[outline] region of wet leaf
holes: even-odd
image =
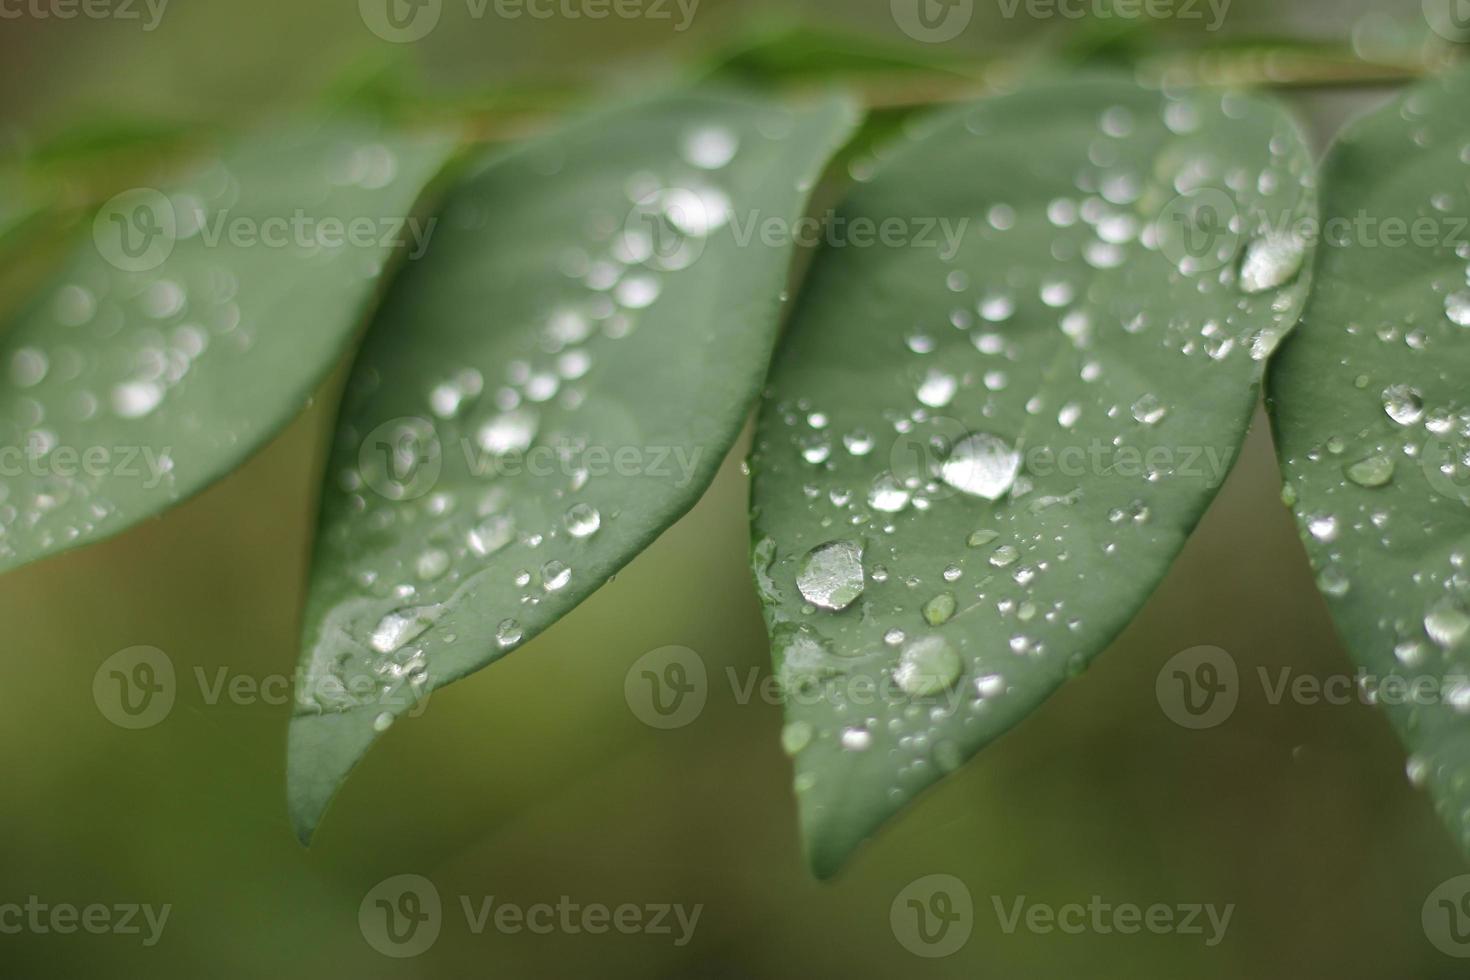
[[[103,206],[53,283],[25,308],[0,339],[0,570],[110,536],[191,496],[238,465],[300,411],[324,375],[336,364],[368,312],[417,198],[452,150],[448,141],[409,139],[362,125],[342,122],[258,133],[169,190],[133,188]]]
[[[1366,676],[1361,698],[1381,704],[1411,751],[1408,776],[1429,791],[1462,847],[1470,850],[1470,578],[1470,396],[1464,382],[1470,371],[1470,130],[1464,111],[1470,93],[1470,71],[1424,83],[1390,105],[1349,126],[1324,163],[1324,244],[1318,256],[1316,283],[1297,336],[1283,349],[1270,378],[1271,405],[1287,493],[1342,640]]]
[[[683,94],[596,115],[488,163],[453,192],[431,254],[397,281],[353,371],[330,464],[304,630],[302,694],[290,733],[290,803],[299,834],[308,838],[336,787],[382,729],[433,690],[487,665],[568,613],[695,503],[738,435],[767,369],[792,250],[785,239],[756,231],[756,223],[791,228],[825,162],[855,124],[853,109],[836,100],[795,112],[772,102]]]
[[[1294,123],[1273,104],[1253,97],[1196,92],[1168,98],[1112,77],[1088,77],[1046,82],[945,115],[895,149],[838,212],[854,243],[862,227],[891,229],[877,244],[827,249],[815,264],[774,369],[752,456],[755,564],[786,708],[804,834],[815,871],[829,875],[882,821],[1024,716],[1109,643],[1151,593],[1225,476],[1252,415],[1263,360],[1297,315],[1306,288],[1303,243],[1290,247],[1266,231],[1312,213],[1311,158]],[[833,555],[857,555],[860,579]]]

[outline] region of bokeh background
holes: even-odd
[[[1363,705],[1270,704],[1255,678],[1258,667],[1326,677],[1351,672],[1284,508],[1265,421],[1259,417],[1239,466],[1156,595],[1096,666],[889,827],[836,881],[819,885],[804,869],[777,706],[735,701],[724,672],[767,671],[767,646],[746,564],[745,482],[734,456],[700,506],[564,622],[501,663],[434,696],[431,711],[396,727],[351,778],[310,851],[295,843],[283,807],[287,705],[206,703],[193,675],[263,678],[292,673],[321,456],[337,380],[308,413],[247,466],[198,498],[110,542],[8,574],[0,584],[5,682],[0,687],[0,902],[171,904],[162,941],[146,948],[137,936],[0,934],[0,975],[19,977],[948,977],[1451,978],[1470,970],[1429,943],[1419,917],[1427,894],[1466,865],[1404,773],[1404,756],[1383,718]],[[997,0],[978,0],[971,27],[947,45],[920,45],[898,31],[887,2],[702,0],[687,32],[660,20],[466,19],[463,0],[447,0],[442,25],[419,44],[390,46],[365,28],[354,0],[173,0],[152,32],[134,22],[23,16],[0,18],[0,149],[11,159],[48,148],[78,197],[105,192],[162,141],[338,99],[379,99],[402,111],[481,113],[492,138],[540,124],[561,105],[669,77],[696,75],[799,20],[810,36],[851,35],[902,62],[969,64],[1048,58],[1159,59],[1270,81],[1302,112],[1321,148],[1344,119],[1389,97],[1435,43],[1418,0],[1234,0],[1218,33],[1182,21],[1146,24],[1006,18]],[[472,933],[459,910],[459,895],[503,901],[703,905],[693,940],[680,948],[667,936]],[[1086,903],[1096,894],[1111,903],[1235,905],[1225,940],[1208,948],[1200,936],[1006,933],[991,902]],[[1158,707],[1154,679],[1170,655],[1204,643],[1229,650],[1247,681],[1231,719],[1205,732],[1175,727]],[[644,726],[624,701],[624,674],[645,652],[674,643],[699,652],[714,678],[707,708],[692,725],[668,733]],[[142,643],[167,651],[180,675],[179,701],[163,724],[133,732],[111,725],[92,700],[93,673],[115,651]],[[439,941],[414,960],[382,957],[359,931],[358,904],[380,880],[409,872],[433,880],[447,907]],[[941,871],[962,878],[975,900],[974,933],[961,951],[938,961],[912,956],[890,927],[890,904],[911,880]],[[905,104],[934,82],[933,72],[850,71],[874,104]],[[751,62],[798,86],[824,75],[822,44]]]

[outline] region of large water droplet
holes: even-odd
[[[1460,291],[1447,296],[1445,302],[1446,315],[1451,322],[1462,327],[1470,327],[1470,291]]]
[[[1401,425],[1414,425],[1423,417],[1424,411],[1422,396],[1418,390],[1406,384],[1396,384],[1385,389],[1382,394],[1384,410],[1391,419]]]
[[[837,540],[820,545],[810,551],[804,559],[797,577],[798,588],[805,599],[815,605],[833,611],[843,610],[862,594],[864,587],[864,573],[862,563],[862,549],[857,543],[849,540]]]
[[[1253,294],[1280,287],[1294,278],[1302,266],[1305,254],[1303,243],[1296,235],[1288,233],[1270,233],[1251,241],[1244,252],[1240,273],[1240,285],[1245,292]]]
[[[1358,461],[1347,466],[1345,472],[1349,479],[1360,486],[1371,488],[1381,487],[1391,482],[1394,474],[1395,464],[1391,458],[1381,455],[1374,455]]]
[[[957,681],[961,672],[960,658],[949,642],[941,636],[929,636],[918,639],[904,649],[894,676],[900,688],[912,697],[924,697],[936,695],[951,688]]]
[[[940,469],[941,479],[950,486],[964,493],[994,501],[1005,495],[1013,485],[1021,467],[1021,454],[999,437],[986,433],[975,433],[959,441]]]
[[[576,538],[587,538],[596,532],[601,526],[601,515],[596,508],[586,503],[578,503],[569,508],[564,517],[564,522],[569,533]]]

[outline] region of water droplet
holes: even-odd
[[[502,456],[525,451],[532,444],[539,422],[537,413],[524,409],[516,409],[498,414],[486,422],[477,432],[477,442],[482,449],[498,456]]]
[[[449,555],[441,549],[428,549],[420,554],[415,563],[415,569],[418,577],[426,581],[437,579],[447,571],[450,563]]]
[[[418,609],[408,609],[391,612],[382,617],[373,630],[369,639],[371,647],[379,653],[392,653],[427,630],[433,622]]]
[[[1338,531],[1338,521],[1333,515],[1315,515],[1308,519],[1307,528],[1312,537],[1320,542],[1330,542],[1336,538]]]
[[[946,592],[933,596],[924,606],[922,612],[925,619],[930,625],[937,626],[941,625],[949,620],[956,610],[957,605],[955,597],[952,593]]]
[[[1021,454],[999,437],[986,433],[974,433],[958,442],[940,468],[941,479],[950,486],[964,493],[994,501],[1005,495],[1013,485],[1021,467]]]
[[[1456,601],[1449,598],[1443,598],[1436,602],[1425,615],[1424,627],[1427,634],[1436,644],[1445,649],[1454,648],[1470,630],[1470,618]]]
[[[850,751],[865,751],[872,745],[872,733],[865,728],[853,726],[843,729],[840,741],[843,748]]]
[[[394,721],[394,716],[388,712],[382,712],[375,717],[373,723],[374,730],[381,733],[385,731],[391,727]]]
[[[509,514],[493,514],[488,516],[467,534],[467,544],[479,556],[487,556],[497,553],[513,540],[515,533],[514,523]]]
[[[1253,294],[1280,287],[1295,277],[1303,265],[1305,249],[1300,239],[1294,234],[1273,232],[1251,241],[1245,250],[1240,271],[1240,285],[1245,292]]]
[[[163,387],[155,382],[147,381],[130,381],[115,386],[112,393],[112,402],[115,413],[123,418],[139,418],[148,414],[161,403],[164,393]]]
[[[555,592],[561,590],[569,583],[572,573],[571,568],[563,562],[558,560],[550,560],[543,565],[541,571],[542,585],[547,592]]]
[[[575,538],[586,538],[598,531],[601,525],[601,515],[596,508],[586,503],[578,503],[569,508],[564,516],[564,523],[569,533]]]
[[[515,619],[505,619],[500,622],[497,628],[496,635],[497,645],[503,649],[513,646],[520,642],[523,636],[523,630]]]
[[[1011,545],[1000,545],[993,552],[989,560],[991,565],[998,568],[1003,568],[1009,566],[1019,559],[1019,550]]]
[[[904,649],[894,676],[900,688],[912,697],[929,697],[946,691],[957,682],[962,669],[959,656],[949,642],[942,636],[929,636],[918,639]]]
[[[1451,322],[1462,327],[1470,327],[1470,291],[1460,291],[1447,296],[1445,302],[1446,315]]]
[[[930,371],[918,387],[915,395],[921,403],[932,408],[946,407],[952,400],[957,390],[957,381],[953,375],[937,371]]]
[[[878,511],[886,513],[896,513],[903,510],[911,501],[911,493],[890,473],[884,473],[875,478],[870,488],[867,499],[869,506]]]
[[[685,160],[692,165],[705,170],[716,170],[728,165],[737,153],[739,142],[737,134],[727,127],[710,125],[696,128],[688,132],[683,139],[682,152]]]
[[[1408,385],[1398,384],[1386,388],[1382,394],[1384,410],[1391,419],[1401,425],[1413,425],[1419,422],[1425,412],[1420,391]]]
[[[787,755],[794,756],[798,754],[810,744],[814,733],[811,725],[803,721],[793,721],[784,726],[781,735],[781,745]]]
[[[967,539],[967,545],[970,547],[980,547],[993,541],[999,537],[999,533],[993,530],[985,529],[980,529],[971,533]]]
[[[1391,458],[1381,455],[1374,455],[1358,461],[1347,466],[1345,472],[1349,479],[1360,486],[1370,488],[1381,487],[1391,482],[1394,474],[1395,464]]]
[[[819,607],[834,611],[845,609],[862,594],[864,587],[864,574],[862,564],[862,549],[857,543],[849,540],[837,540],[820,545],[810,551],[803,561],[797,577],[798,589],[806,600]]]
[[[1156,395],[1150,393],[1142,396],[1132,405],[1131,410],[1132,417],[1141,424],[1154,425],[1161,421],[1167,414],[1167,409]]]

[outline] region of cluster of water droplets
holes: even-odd
[[[314,669],[343,681],[353,675],[379,678],[386,689],[406,673],[416,685],[430,685],[435,656],[463,640],[482,655],[485,638],[439,625],[464,609],[466,623],[490,616],[496,649],[507,651],[522,643],[537,608],[559,594],[600,584],[583,566],[619,509],[592,501],[621,498],[606,484],[619,478],[610,466],[587,465],[592,451],[641,446],[640,429],[631,412],[607,396],[588,397],[599,367],[658,305],[672,282],[697,262],[712,236],[727,226],[733,207],[727,175],[746,141],[784,137],[789,123],[748,135],[722,122],[686,125],[667,147],[649,146],[647,158],[661,163],[621,174],[610,182],[603,206],[590,214],[581,236],[562,247],[544,307],[524,322],[487,324],[505,339],[494,363],[448,364],[423,395],[419,418],[405,417],[400,429],[375,434],[402,456],[358,452],[368,432],[343,432],[337,479],[346,519],[327,522],[328,545],[351,557],[351,595],[327,611],[312,659]],[[444,219],[466,235],[482,234],[504,215],[492,213],[492,202],[470,195],[452,201]],[[556,152],[532,161],[537,177],[554,183],[564,163]],[[371,399],[381,383],[374,372],[354,378],[353,396]],[[319,699],[320,708],[332,711],[355,703]],[[676,365],[648,366],[650,371],[676,369]],[[505,606],[486,612],[487,601]]]
[[[1284,406],[1294,412],[1344,420],[1313,445],[1290,447],[1283,500],[1297,511],[1322,590],[1343,620],[1345,636],[1377,677],[1438,678],[1441,684],[1421,704],[1402,707],[1402,721],[1415,744],[1446,749],[1423,748],[1408,761],[1408,776],[1418,786],[1434,783],[1451,788],[1438,805],[1461,793],[1470,772],[1435,731],[1452,732],[1455,716],[1470,714],[1470,551],[1464,544],[1470,509],[1470,405],[1458,367],[1470,342],[1470,242],[1448,240],[1433,248],[1436,273],[1394,286],[1392,305],[1365,291],[1359,301],[1340,304],[1346,315],[1340,320],[1310,319],[1302,325],[1318,342],[1292,371],[1307,372],[1331,395],[1322,403]],[[1447,128],[1426,121],[1439,96],[1420,94],[1405,100],[1399,111],[1406,126],[1404,144],[1396,149],[1405,173],[1428,156],[1451,163],[1451,179],[1417,185],[1419,216],[1453,224],[1470,211],[1470,149],[1459,126]],[[1348,249],[1327,270],[1336,289],[1361,289],[1354,271],[1379,262],[1375,252]],[[1458,92],[1446,117],[1458,119],[1464,92]],[[1463,814],[1446,812],[1456,826],[1466,826]],[[1376,701],[1377,687],[1364,694]]]
[[[962,760],[985,733],[1018,709],[1007,702],[1017,691],[1042,692],[1083,666],[1097,645],[1083,628],[1115,621],[1122,591],[1113,584],[1099,596],[1099,577],[1136,575],[1132,557],[1162,546],[1172,532],[1154,526],[1153,489],[1181,480],[1179,452],[1155,461],[1145,450],[1199,433],[1185,396],[1205,382],[1246,389],[1298,309],[1304,246],[1244,228],[1228,263],[1181,269],[1167,250],[1155,216],[1170,197],[1208,186],[1225,186],[1241,196],[1295,202],[1311,162],[1284,131],[1273,136],[1262,168],[1226,161],[1213,144],[1175,144],[1165,171],[1138,166],[1128,144],[1152,126],[1136,107],[1116,106],[1102,113],[1070,196],[989,204],[979,222],[982,250],[965,249],[954,264],[936,260],[930,292],[942,300],[935,313],[915,313],[911,297],[849,314],[882,318],[891,331],[847,390],[805,396],[788,384],[770,406],[751,461],[758,480],[802,495],[791,517],[757,517],[756,577],[770,619],[779,678],[793,705],[782,745],[794,756],[826,743],[847,754],[883,753],[894,765],[893,800],[901,800]],[[1164,101],[1162,139],[1194,132],[1209,113],[1240,114],[1230,98],[1213,105],[1182,97]],[[1076,474],[1057,468],[1052,452],[1096,443],[1110,454],[1137,449],[1138,473],[1113,473],[1109,461]],[[877,706],[852,695],[858,678],[888,692]],[[798,790],[810,790],[821,771],[798,765]],[[1179,493],[1200,498],[1214,485],[1201,475]],[[981,121],[969,129],[982,139],[989,133]],[[821,712],[804,710],[820,691]]]

